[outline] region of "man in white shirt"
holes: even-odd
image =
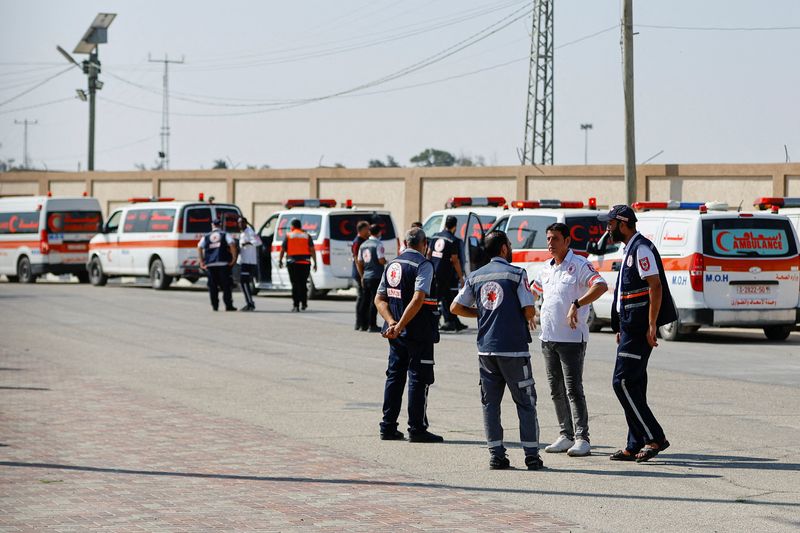
[[[585,456],[591,453],[589,437],[588,416],[582,381],[586,344],[588,337],[588,306],[608,290],[607,284],[587,259],[576,254],[569,248],[571,241],[569,227],[562,223],[553,223],[546,230],[548,249],[553,258],[546,263],[532,284],[534,294],[543,298],[541,309],[541,332],[540,337],[551,394],[560,428],[560,437],[544,449],[547,453],[566,453],[571,456]]]
[[[253,288],[256,280],[258,256],[256,248],[262,244],[260,238],[249,224],[246,218],[242,216],[238,220],[240,232],[239,243],[239,251],[238,262],[240,266],[240,285],[247,304],[239,310],[248,312],[256,310],[253,298]]]

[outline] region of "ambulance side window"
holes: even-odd
[[[123,226],[123,233],[133,233],[148,232],[148,225],[152,210],[148,209],[140,209],[138,210],[129,210],[126,215]]]
[[[105,226],[105,233],[116,233],[118,230],[120,222],[122,215],[122,211],[117,211],[111,215],[108,220]]]
[[[443,215],[435,215],[428,219],[423,226],[423,230],[426,236],[430,237],[439,232],[442,227],[442,223]]]
[[[506,230],[509,219],[509,217],[503,217],[495,223],[495,224],[491,229],[490,231],[501,231],[505,232]]]
[[[277,226],[278,214],[273,215],[265,222],[260,231],[260,236],[263,240],[267,238],[271,239],[274,235]]]
[[[188,209],[185,223],[186,233],[204,234],[211,231],[211,209],[208,207],[200,207],[196,208]]]
[[[637,228],[636,228],[639,233],[648,239],[657,243],[660,236],[660,231],[663,219],[645,219],[643,220],[639,220],[636,224]]]
[[[672,220],[667,220],[664,226],[659,245],[659,248],[680,248],[686,244],[689,227],[688,221]]]

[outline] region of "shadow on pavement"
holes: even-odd
[[[562,496],[651,501],[727,504],[745,504],[757,506],[800,507],[800,503],[784,502],[754,501],[740,498],[723,499],[719,498],[704,498],[663,495],[619,494],[603,494],[583,492],[467,486],[436,483],[334,478],[319,478],[284,476],[265,476],[162,471],[138,470],[43,463],[0,461],[0,467],[31,468],[132,475],[248,481],[283,482],[294,483],[325,484],[378,487],[392,487],[458,490],[468,492],[491,493],[530,494]],[[536,477],[547,474],[548,470],[533,473],[526,470],[518,470]]]
[[[13,386],[0,386],[0,390],[16,390],[39,391],[49,391],[52,389],[47,388],[35,387]]]
[[[744,469],[767,470],[794,471],[800,471],[800,463],[785,463],[779,462],[775,459],[740,456],[715,455],[703,454],[672,454],[665,452],[661,459],[673,466],[678,466],[698,468],[721,468]]]

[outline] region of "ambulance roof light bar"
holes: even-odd
[[[452,197],[445,203],[445,208],[454,208],[467,206],[476,207],[500,207],[506,204],[506,198],[497,196],[499,197]]]
[[[288,199],[283,205],[288,209],[296,207],[327,207],[331,208],[336,207],[337,203],[335,199]]]
[[[518,200],[511,202],[511,207],[518,209],[528,209],[549,208],[553,208],[557,209],[561,208],[565,209],[574,208],[583,208],[585,204],[581,201],[563,201],[556,199],[542,199],[537,201],[529,200]]]
[[[158,197],[133,197],[128,199],[128,203],[135,203],[156,202],[170,202],[175,200],[174,198]]]
[[[632,208],[637,211],[658,210],[664,209],[671,210],[699,210],[702,212],[706,212],[710,210],[719,211],[727,211],[728,205],[723,202],[682,202],[674,200],[665,202],[636,202],[632,204]]]
[[[757,198],[753,205],[761,210],[765,210],[774,207],[783,208],[796,207],[800,207],[800,197],[760,197],[762,198]]]

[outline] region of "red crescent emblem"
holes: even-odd
[[[723,246],[722,241],[723,236],[724,236],[730,233],[729,231],[723,231],[719,233],[718,234],[716,238],[716,244],[719,249],[725,252],[730,252],[730,249]]]
[[[12,215],[9,220],[8,225],[9,223],[9,233],[16,233],[16,229],[15,224],[18,218],[17,215]]]
[[[528,222],[529,221],[525,220],[521,222],[517,231],[517,242],[521,244],[525,241],[523,234],[523,229],[528,226]]]
[[[349,235],[352,233],[349,229],[349,225],[350,221],[347,219],[343,219],[339,224],[339,229],[342,235]]]
[[[584,240],[576,236],[576,231],[579,230],[584,229],[584,227],[579,225],[575,225],[570,228],[570,237],[572,241],[574,241],[578,242]]]

